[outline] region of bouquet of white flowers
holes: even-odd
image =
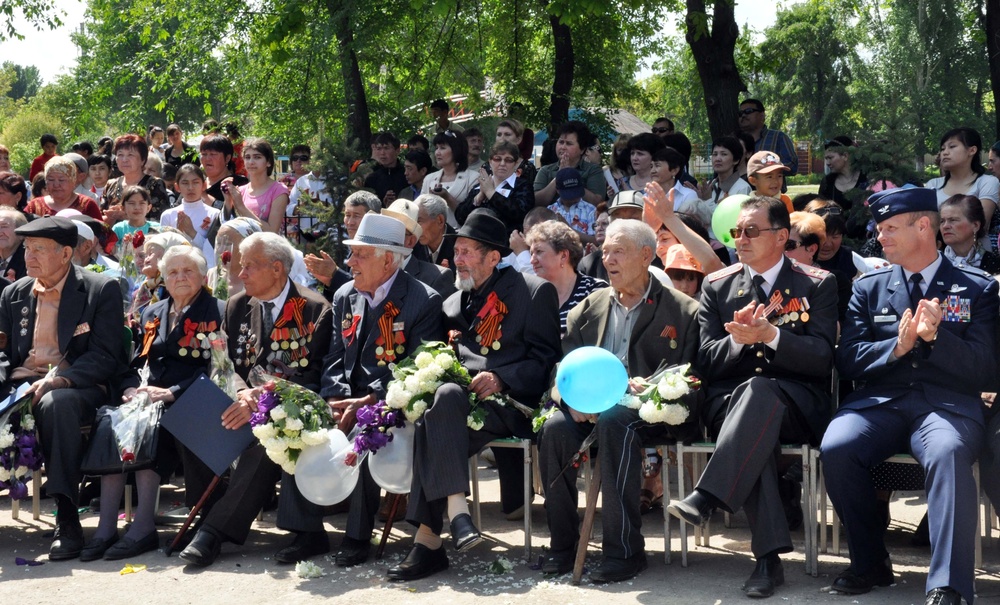
[[[40,470],[42,463],[41,447],[37,439],[34,418],[31,413],[31,396],[26,396],[12,407],[0,420],[0,490],[6,489],[11,500],[21,500],[28,496],[27,483],[33,472]]]
[[[336,426],[329,405],[318,394],[294,383],[256,371],[251,374],[251,382],[261,389],[256,411],[250,421],[254,435],[265,449],[268,457],[288,473],[294,475],[298,457],[306,447],[325,443],[328,439],[327,430]]]
[[[633,379],[642,386],[638,394],[627,393],[618,404],[637,410],[640,418],[648,423],[665,423],[671,425],[680,425],[687,421],[690,415],[690,411],[683,398],[691,392],[700,388],[701,383],[698,378],[690,375],[690,363],[666,369],[660,374],[649,379]]]
[[[452,348],[446,342],[434,341],[422,344],[414,350],[410,357],[392,367],[393,380],[388,383],[385,401],[389,408],[401,410],[407,421],[414,422],[422,416],[433,402],[435,392],[445,383],[454,383],[467,388],[472,379],[467,369],[460,364]],[[474,430],[481,430],[488,411],[482,406],[483,402],[474,394],[469,392],[470,408],[467,425]],[[513,402],[505,396],[497,394],[489,398],[502,406]]]

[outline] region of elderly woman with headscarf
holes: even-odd
[[[224,280],[227,285],[227,295],[231,296],[243,291],[243,283],[239,277],[242,267],[240,261],[239,244],[251,234],[263,231],[260,221],[245,217],[238,217],[222,223],[215,240],[216,264],[208,273],[208,286],[220,298],[226,298],[220,295],[220,281]]]
[[[136,258],[140,271],[146,277],[136,288],[132,296],[132,300],[128,313],[128,319],[132,322],[137,322],[147,307],[165,298],[166,293],[163,276],[160,269],[160,262],[166,252],[175,246],[190,246],[189,242],[183,235],[173,232],[164,232],[150,235],[146,237],[142,247],[142,259]]]
[[[142,339],[131,365],[131,371],[122,381],[123,401],[127,401],[140,392],[147,394],[151,401],[168,406],[203,372],[209,371],[211,356],[210,335],[221,330],[222,306],[203,286],[207,268],[203,255],[196,248],[163,242],[153,247],[169,246],[156,265],[165,286],[167,297],[149,305],[141,314]],[[101,481],[101,508],[98,528],[92,539],[84,546],[80,556],[81,561],[127,559],[158,548],[160,544],[154,523],[157,491],[161,478],[155,463],[135,472],[139,503],[133,520],[126,533],[120,538],[117,530],[118,506],[125,487],[125,473],[103,475]],[[150,375],[147,386],[140,386],[139,368],[149,367]],[[162,458],[167,451],[163,438],[159,442],[157,458]]]

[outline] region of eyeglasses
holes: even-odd
[[[656,127],[652,128],[652,133],[657,134],[663,134],[672,132],[672,129],[665,127]]]
[[[741,116],[748,116],[754,113],[758,112],[762,112],[762,110],[754,108],[747,108],[738,111],[737,114]]]
[[[832,216],[839,216],[842,212],[840,207],[830,205],[832,206],[827,206],[813,210],[812,213],[821,216],[831,215]]]
[[[514,164],[517,160],[509,156],[493,156],[490,161],[499,164],[503,163],[504,164]]]
[[[293,155],[289,158],[293,162],[298,161],[302,161],[306,162],[310,160],[310,156],[306,155]]]
[[[754,225],[751,225],[744,228],[740,227],[731,228],[729,232],[733,239],[737,239],[745,235],[748,239],[754,239],[760,236],[762,231],[777,231],[783,228],[760,228]]]
[[[786,241],[785,247],[785,251],[793,251],[800,247],[804,247],[806,245],[802,242],[797,240],[790,239]]]

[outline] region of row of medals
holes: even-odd
[[[210,343],[218,338],[218,334],[214,332],[207,333],[199,332],[192,337],[198,347],[180,347],[177,354],[182,357],[187,356],[189,353],[193,358],[210,357],[211,347]]]
[[[494,341],[488,346],[481,346],[480,353],[485,356],[490,350],[492,347],[492,350],[497,351],[501,349],[500,339],[502,335],[501,329],[502,325],[498,327],[496,336]],[[475,339],[477,343],[482,344],[482,340],[483,340],[481,335],[477,335]]]
[[[784,324],[801,320],[804,323],[808,322],[810,318],[808,311],[802,311],[801,314],[797,311],[792,311],[792,312],[778,316],[772,319],[772,323],[779,326]]]
[[[270,347],[273,352],[269,357],[269,360],[275,358],[278,351],[295,351],[303,347],[312,340],[312,333],[305,336],[300,336],[297,328],[275,328],[272,332],[272,341]],[[307,367],[309,362],[306,356],[302,356],[302,358],[294,360],[287,364],[290,368],[301,367]],[[287,331],[289,338],[285,339],[274,339],[275,332],[281,333],[281,331]]]

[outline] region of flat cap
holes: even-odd
[[[50,239],[63,246],[76,247],[78,239],[78,230],[76,224],[70,219],[63,217],[54,217],[50,216],[36,219],[23,226],[16,229],[14,234],[24,237],[34,237]]]

